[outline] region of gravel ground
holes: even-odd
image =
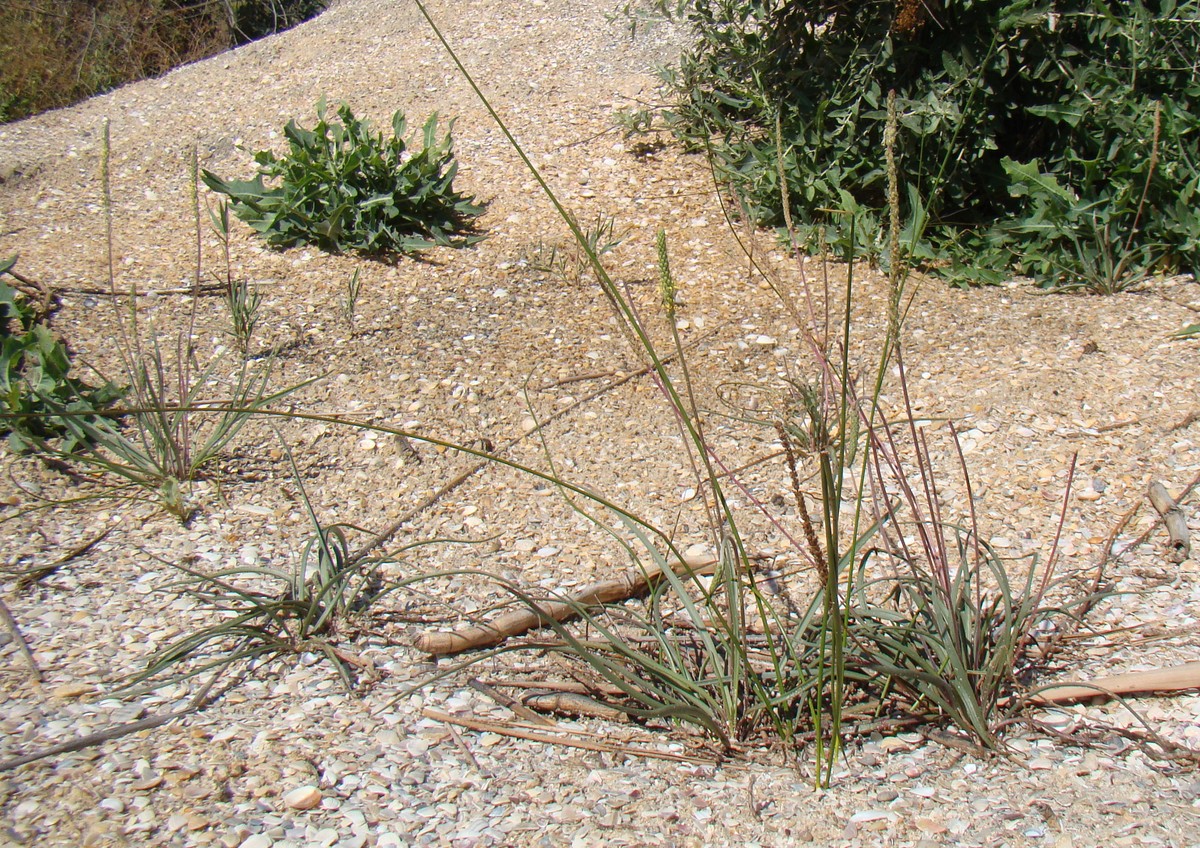
[[[291,117],[308,124],[321,95],[383,125],[399,107],[415,126],[432,110],[454,119],[461,187],[488,201],[480,246],[386,264],[303,249],[268,251],[239,225],[232,240],[233,269],[266,293],[256,350],[279,349],[273,385],[322,378],[288,399],[300,412],[344,414],[456,442],[507,447],[507,457],[543,468],[551,456],[562,471],[673,531],[682,547],[706,545],[703,509],[670,416],[593,285],[536,269],[549,244],[566,244],[561,223],[410,4],[346,0],[295,30],[60,111],[0,128],[0,256],[20,252],[19,270],[62,291],[54,324],[82,361],[115,375],[120,311],[111,308],[99,174],[101,122],[111,121],[115,274],[119,288],[137,287],[142,326],[177,328],[188,311],[196,248],[188,197],[188,151],[221,176],[249,176],[252,150],[280,146],[279,128]],[[557,730],[600,750],[545,744],[428,717],[511,725],[515,714],[466,682],[547,673],[546,662],[502,657],[402,697],[438,667],[410,645],[425,618],[471,616],[500,597],[487,581],[460,575],[426,595],[397,593],[369,619],[348,622],[339,646],[373,664],[362,693],[348,695],[329,663],[310,653],[240,681],[204,710],[163,726],[0,772],[1,843],[51,845],[391,846],[396,845],[1200,845],[1200,779],[1186,760],[1164,761],[1109,731],[1088,748],[1013,729],[1011,757],[985,757],[911,733],[875,733],[850,745],[829,790],[814,790],[810,757],[793,763],[757,747],[719,765],[696,737],[591,718],[554,718]],[[1200,310],[1200,291],[1191,279],[1169,279],[1117,297],[1047,296],[1019,284],[965,293],[924,281],[911,311],[906,355],[917,412],[958,425],[983,529],[1005,555],[1050,554],[1073,454],[1079,457],[1059,548],[1063,568],[1085,571],[1116,548],[1108,573],[1120,593],[1093,613],[1099,634],[1067,652],[1060,676],[1080,680],[1194,660],[1200,587],[1194,562],[1169,563],[1144,492],[1157,479],[1176,494],[1200,474],[1196,387],[1200,342],[1169,339]],[[0,631],[0,760],[185,705],[197,690],[193,680],[135,699],[113,697],[115,686],[157,649],[212,616],[170,589],[178,565],[291,567],[311,532],[300,486],[320,519],[381,532],[471,466],[462,455],[313,421],[250,426],[217,470],[190,493],[198,512],[186,527],[149,501],[95,500],[28,513],[40,500],[96,491],[28,458],[6,456],[0,489],[5,598],[44,678],[37,684],[9,631]],[[655,308],[654,232],[666,229],[681,290],[679,318],[703,405],[717,409],[708,434],[731,468],[777,451],[774,432],[745,420],[781,409],[784,378],[811,369],[799,333],[738,249],[702,158],[669,147],[644,151],[612,129],[613,109],[655,99],[654,66],[674,57],[685,35],[665,25],[631,37],[601,4],[569,0],[441,0],[430,8],[534,161],[582,221],[609,214],[627,237],[606,259],[643,309]],[[619,549],[534,478],[489,466],[406,520],[390,545],[447,537],[479,544],[420,546],[397,558],[389,578],[469,566],[533,587],[570,589],[628,567]],[[1177,743],[1200,749],[1200,696],[1158,698],[1042,711],[1057,728],[1148,726]],[[786,470],[777,458],[743,473],[746,487],[771,515],[749,514],[742,529],[753,549],[792,562],[779,525],[794,528]],[[884,324],[885,284],[865,274],[854,325],[864,363]],[[229,347],[220,300],[201,298],[195,337],[201,357]],[[950,444],[934,436],[933,459],[949,470],[941,496],[952,513],[965,497]],[[789,281],[820,279],[820,262],[789,260],[763,248]],[[353,327],[337,308],[355,269],[364,284]],[[17,588],[16,572],[52,564],[90,540],[95,542],[31,585]],[[222,268],[219,244],[203,234],[204,268]],[[1193,533],[1199,528],[1194,494],[1182,501]],[[629,746],[676,760],[632,755]],[[797,575],[793,593],[813,588]]]

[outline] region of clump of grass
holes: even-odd
[[[244,358],[249,356],[255,330],[259,322],[262,297],[259,287],[247,278],[233,276],[230,252],[229,203],[221,200],[214,210],[210,205],[208,209],[211,222],[221,244],[224,257],[225,271],[222,294],[230,320],[230,332]]]
[[[714,559],[711,576],[690,564],[669,533],[588,487],[568,481],[553,465],[544,473],[468,448],[459,449],[554,483],[569,507],[608,535],[646,576],[650,594],[642,607],[572,601],[582,627],[542,616],[555,635],[523,646],[554,653],[609,687],[611,706],[646,724],[681,723],[696,727],[728,753],[766,735],[797,752],[811,744],[817,784],[828,785],[852,721],[867,717],[899,727],[927,721],[952,725],[985,748],[1000,747],[1000,728],[1017,704],[1023,676],[1036,665],[1036,631],[1073,608],[1070,600],[1052,608],[1046,601],[1055,586],[1054,555],[1042,569],[1032,561],[1020,580],[985,542],[970,507],[968,528],[954,527],[941,513],[944,473],[934,466],[927,433],[917,425],[908,391],[903,341],[907,295],[900,230],[896,161],[888,152],[891,207],[888,321],[873,367],[857,371],[851,360],[857,258],[850,238],[841,310],[826,322],[806,319],[829,314],[830,280],[804,285],[798,298],[763,268],[812,353],[812,373],[794,383],[796,396],[777,424],[797,505],[797,521],[775,525],[819,579],[806,599],[770,590],[744,535],[748,517],[732,495],[770,516],[709,438],[697,380],[678,334],[676,285],[665,232],[657,235],[661,312],[644,317],[602,264],[603,245],[564,208],[497,116],[497,123],[555,204],[628,336],[635,340],[662,395],[704,502]],[[350,684],[354,662],[332,640],[338,622],[357,606],[370,606],[382,590],[376,569],[350,551],[345,525],[323,526],[304,497],[314,532],[291,570],[250,565],[208,574],[184,566],[180,587],[223,616],[219,622],[183,636],[152,660],[139,682],[152,683],[313,650],[330,658]],[[153,392],[168,381],[155,343],[146,377],[152,410],[180,411]],[[884,386],[894,368],[903,405],[895,421],[882,410]],[[539,612],[550,599],[485,574],[527,607]],[[668,358],[657,347],[655,321],[663,321],[674,349]],[[889,97],[889,149],[897,131],[896,103]],[[435,576],[416,576],[390,588],[415,584]],[[382,426],[367,429],[411,437]],[[180,341],[184,361],[192,352]]]
[[[347,281],[343,296],[339,302],[339,311],[351,335],[354,335],[358,304],[361,288],[360,269],[356,268]]]
[[[177,563],[169,563],[183,575],[180,580],[164,589],[190,597],[219,617],[215,623],[187,633],[149,658],[146,668],[131,679],[129,688],[151,689],[210,673],[217,677],[244,663],[256,666],[304,653],[318,653],[334,665],[348,691],[354,688],[358,670],[368,666],[363,660],[337,646],[335,636],[351,615],[366,613],[372,604],[387,593],[381,573],[387,561],[356,556],[351,550],[347,534],[359,528],[344,524],[321,524],[309,500],[290,450],[286,451],[313,531],[289,569],[260,565],[241,565],[208,573]]]
[[[202,274],[200,259],[200,216],[194,150],[192,160],[192,199],[197,251],[194,287],[186,319],[175,333],[171,349],[163,346],[163,333],[142,326],[136,307],[136,291],[131,292],[124,308],[116,284],[112,246],[112,201],[108,173],[110,141],[107,121],[103,130],[102,167],[103,203],[107,231],[109,280],[118,328],[117,347],[128,384],[125,407],[108,412],[125,420],[122,429],[84,415],[68,415],[62,418],[76,442],[90,448],[63,458],[82,463],[137,488],[153,493],[167,510],[185,522],[193,512],[188,489],[204,467],[215,460],[251,419],[275,402],[313,381],[270,392],[271,361],[251,366],[243,357],[228,386],[228,396],[213,398],[213,386],[219,383],[216,356],[200,368],[193,345]]]
[[[999,746],[998,729],[1016,703],[1023,674],[1037,662],[1031,650],[1038,627],[1070,611],[1070,604],[1048,607],[1047,594],[1055,584],[1053,560],[1016,582],[974,526],[962,531],[945,522],[937,503],[945,483],[911,411],[903,352],[904,314],[908,298],[899,212],[897,164],[889,151],[889,286],[888,327],[872,369],[860,374],[851,366],[852,314],[857,289],[855,239],[849,239],[842,310],[833,322],[808,319],[828,314],[829,280],[816,288],[805,283],[798,303],[778,279],[765,271],[813,355],[813,377],[797,384],[799,419],[779,421],[798,507],[799,527],[776,525],[821,578],[805,604],[785,603],[765,590],[741,532],[746,520],[725,492],[733,486],[752,507],[767,512],[707,438],[691,372],[677,333],[672,369],[651,340],[653,333],[603,267],[597,244],[558,201],[476,86],[476,92],[558,210],[605,294],[653,369],[708,505],[709,531],[718,555],[711,581],[690,569],[669,535],[602,496],[552,474],[569,505],[608,533],[646,573],[662,574],[644,607],[577,604],[582,628],[547,620],[557,639],[534,644],[578,661],[622,694],[610,703],[641,721],[680,721],[698,727],[729,751],[767,729],[790,745],[813,742],[818,784],[828,784],[850,717],[863,717],[859,703],[872,703],[870,718],[950,723],[987,749]],[[659,234],[660,280],[665,324],[676,327],[674,287],[665,237]],[[883,386],[894,368],[904,402],[902,418],[890,422],[881,409]],[[801,485],[800,463],[811,465],[819,521],[814,520]],[[417,4],[470,84],[475,84],[421,3]],[[894,97],[889,99],[889,149],[894,147],[898,123]],[[537,609],[542,600],[506,586],[523,603]]]

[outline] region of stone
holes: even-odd
[[[289,808],[297,810],[308,810],[314,808],[321,803],[322,793],[317,787],[310,785],[305,785],[296,788],[285,794],[283,800]]]
[[[95,692],[92,684],[80,682],[75,682],[59,686],[52,690],[52,695],[57,698],[65,699],[81,697]]]

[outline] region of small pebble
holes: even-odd
[[[338,841],[338,830],[331,828],[324,828],[316,832],[313,836],[312,841],[322,846],[331,846]]]
[[[304,785],[296,788],[288,792],[283,799],[287,806],[296,810],[306,810],[313,809],[321,802],[322,794],[317,787],[310,785]]]
[[[52,695],[57,698],[75,698],[90,694],[94,691],[93,685],[88,683],[76,682],[62,685],[57,687],[52,691]]]
[[[134,791],[147,791],[155,788],[163,782],[163,775],[152,772],[133,782],[129,787]]]
[[[419,757],[423,755],[428,751],[429,745],[428,741],[420,738],[411,738],[405,744],[405,748],[410,755],[414,757]]]
[[[211,822],[207,817],[199,814],[193,814],[187,817],[186,823],[189,831],[198,831],[208,827]]]

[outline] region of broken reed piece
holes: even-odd
[[[1038,706],[1059,705],[1094,699],[1108,700],[1116,697],[1130,695],[1177,693],[1200,688],[1200,662],[1193,662],[1174,667],[1128,673],[1086,682],[1056,684],[1047,687],[1030,696],[1029,701]]]
[[[626,722],[630,720],[629,715],[623,711],[585,695],[575,693],[535,691],[523,694],[521,701],[524,706],[542,713],[551,713],[571,717],[587,717],[619,722]]]
[[[451,631],[438,631],[419,635],[414,641],[415,647],[422,652],[437,656],[460,653],[467,650],[486,648],[554,621],[563,622],[577,617],[580,607],[603,605],[642,595],[664,578],[660,567],[644,570],[631,570],[617,578],[588,585],[565,601],[539,602],[536,609],[523,608],[500,616],[488,623],[464,627]],[[671,566],[677,575],[698,575],[711,573],[719,560],[711,556],[687,557]]]
[[[1190,555],[1190,537],[1184,512],[1172,498],[1163,484],[1155,481],[1149,485],[1148,496],[1151,503],[1162,518],[1169,534],[1169,559],[1176,564],[1183,562]]]

